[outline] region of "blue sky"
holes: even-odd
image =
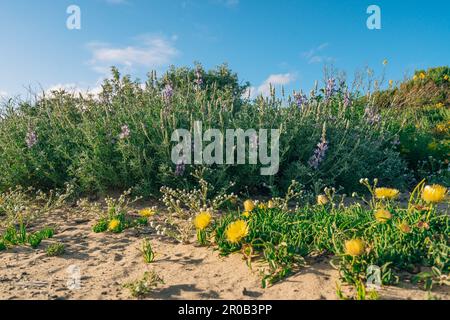
[[[269,82],[286,86],[287,90],[310,89],[316,79],[322,80],[324,64],[331,64],[350,75],[368,66],[381,73],[383,59],[388,59],[387,74],[388,79],[400,80],[415,69],[449,64],[450,50],[450,0],[409,0],[342,0],[338,1],[310,0],[61,0],[1,0],[0,5],[0,40],[1,46],[0,71],[0,95],[14,95],[26,92],[25,88],[44,89],[62,86],[94,89],[106,75],[109,66],[116,65],[124,72],[143,79],[148,71],[155,69],[161,74],[169,65],[192,66],[194,61],[199,61],[207,68],[226,62],[240,75],[241,80],[251,82],[255,91],[264,92]],[[381,7],[382,30],[369,30],[366,26],[367,6],[375,4]],[[81,30],[66,29],[67,7],[74,4],[81,8]]]

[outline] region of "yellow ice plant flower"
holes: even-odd
[[[438,143],[435,141],[432,142],[427,145],[428,150],[433,151],[437,150],[438,146]]]
[[[319,195],[317,198],[317,204],[320,205],[325,205],[329,203],[329,200],[327,196],[325,195]]]
[[[247,236],[249,231],[247,223],[243,220],[237,220],[229,225],[226,230],[226,237],[229,242],[235,244],[239,243],[241,240]]]
[[[376,211],[374,217],[375,215],[375,219],[379,222],[386,222],[392,218],[392,214],[388,211],[384,209],[380,209]]]
[[[409,233],[411,232],[411,228],[407,222],[403,222],[398,226],[400,230],[404,233]]]
[[[375,197],[378,199],[394,199],[398,197],[399,195],[399,190],[391,188],[376,188],[375,191]]]
[[[121,224],[121,221],[117,219],[113,219],[109,222],[108,226],[108,230],[114,232],[120,231],[119,230]]]
[[[441,134],[447,133],[449,129],[450,128],[448,128],[446,123],[441,123],[436,126],[436,131]]]
[[[143,209],[139,211],[139,215],[142,215],[140,216],[148,218],[154,216],[156,214],[156,210],[155,210],[151,208],[146,208],[144,209]]]
[[[255,206],[254,202],[251,200],[246,200],[244,203],[244,210],[250,212],[254,210]]]
[[[268,208],[266,204],[262,203],[258,205],[258,208],[264,210]]]
[[[271,200],[269,200],[267,205],[269,209],[274,209],[275,207],[275,203]]]
[[[196,216],[194,220],[194,224],[197,230],[203,230],[207,228],[211,222],[212,218],[211,214],[208,212],[201,212]]]
[[[363,254],[365,250],[365,244],[363,240],[359,239],[351,239],[353,240],[346,241],[345,244],[345,252],[346,254],[354,257],[359,256]]]
[[[422,80],[426,78],[426,74],[423,72],[422,71],[419,75],[420,79],[422,79]]]
[[[423,190],[422,194],[422,198],[425,202],[430,203],[437,203],[441,202],[445,199],[447,192],[447,188],[443,186],[435,184],[436,185],[427,185]]]

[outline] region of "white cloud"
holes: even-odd
[[[303,53],[302,56],[307,60],[309,64],[312,64],[326,62],[330,62],[335,61],[335,58],[323,54],[323,52],[329,45],[329,43],[323,43],[317,47]]]
[[[284,74],[273,74],[268,77],[260,86],[256,87],[252,87],[248,88],[246,92],[244,93],[244,97],[249,98],[247,97],[254,98],[260,95],[266,97],[270,96],[270,87],[284,86],[289,84],[295,80],[295,75],[291,73],[286,73]]]
[[[104,74],[108,72],[110,67],[114,65],[120,68],[124,68],[128,72],[144,67],[148,69],[155,69],[166,66],[179,54],[173,43],[178,39],[174,36],[170,39],[160,36],[141,36],[136,39],[140,44],[121,47],[115,47],[106,43],[91,43],[87,46],[91,51],[92,57],[89,63],[94,71]]]
[[[95,86],[91,88],[90,87],[86,87],[80,84],[71,83],[68,83],[64,84],[59,84],[51,85],[48,89],[44,90],[46,95],[51,95],[56,91],[64,91],[75,94],[91,94],[95,96],[99,94],[101,92],[102,88],[100,84],[98,84]]]

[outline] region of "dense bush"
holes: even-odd
[[[209,179],[219,188],[235,180],[235,190],[276,194],[287,187],[294,178],[315,192],[326,186],[340,186],[349,191],[357,190],[359,177],[378,178],[386,185],[402,187],[409,182],[410,173],[401,155],[402,150],[395,142],[399,132],[409,135],[398,114],[383,114],[373,103],[368,103],[357,94],[348,91],[344,83],[337,85],[331,79],[323,90],[314,90],[308,98],[300,93],[288,98],[277,99],[274,94],[270,97],[251,100],[242,97],[249,84],[240,84],[237,76],[225,66],[206,72],[199,64],[195,69],[183,68],[172,68],[160,79],[152,72],[144,84],[121,76],[115,68],[110,79],[105,80],[100,95],[82,95],[60,91],[45,95],[33,102],[11,102],[2,109],[0,124],[0,191],[18,185],[47,189],[59,187],[70,180],[83,192],[102,192],[112,189],[132,189],[138,194],[155,196],[161,186],[192,187],[192,182],[189,174],[195,167],[173,164],[170,159],[171,150],[174,145],[171,141],[172,132],[178,128],[192,129],[194,121],[203,121],[203,129],[216,128],[223,132],[227,129],[281,129],[280,154],[280,172],[274,176],[260,176],[260,165],[239,165],[211,166]]]

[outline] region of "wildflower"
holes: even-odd
[[[269,209],[274,209],[275,207],[275,203],[271,200],[269,200],[267,206]]]
[[[325,205],[329,203],[329,200],[327,196],[325,195],[319,195],[317,198],[317,204],[320,205]]]
[[[196,77],[194,81],[196,85],[196,88],[199,89],[200,89],[200,88],[203,83],[202,75],[201,74],[201,70],[198,68],[196,71]]]
[[[345,244],[345,252],[346,254],[354,257],[359,256],[363,254],[365,249],[365,243],[360,239],[351,239],[353,240],[346,241]]]
[[[243,217],[248,218],[250,217],[251,212],[247,211],[244,211],[242,215]]]
[[[427,147],[430,151],[434,151],[437,150],[438,146],[438,143],[435,141],[432,142],[427,145]]]
[[[392,87],[394,82],[393,80],[389,80],[389,86]]]
[[[184,161],[185,160],[181,160],[177,163],[175,171],[175,176],[183,176],[186,168]]]
[[[226,230],[226,234],[227,240],[231,243],[236,244],[238,243],[244,238],[248,235],[249,229],[248,231],[248,226],[246,222],[242,220],[237,220],[229,225]]]
[[[327,82],[327,85],[325,91],[325,98],[327,101],[332,97],[335,92],[335,79],[333,78],[329,78]]]
[[[311,167],[317,170],[325,158],[326,152],[328,149],[328,143],[326,139],[326,130],[324,125],[324,127],[322,137],[320,142],[317,146],[316,150],[314,151],[314,155],[310,158],[309,162],[308,162]]]
[[[294,95],[295,101],[298,107],[300,108],[304,106],[306,104],[308,100],[307,96],[301,92],[299,93],[295,93]]]
[[[113,219],[109,222],[108,226],[108,230],[112,232],[118,232],[120,229],[121,221],[117,219]]]
[[[27,146],[30,150],[32,148],[37,144],[38,140],[36,132],[29,129],[26,135],[26,137],[25,141],[27,145]]]
[[[373,108],[367,107],[366,107],[364,115],[368,123],[372,125],[377,124],[381,121],[381,117]]]
[[[244,207],[245,211],[246,211],[250,212],[254,210],[255,206],[254,202],[251,200],[246,200],[244,203]]]
[[[411,232],[411,228],[408,223],[404,222],[403,222],[399,225],[399,229],[404,233],[409,233]]]
[[[258,208],[262,210],[264,210],[268,208],[266,204],[262,203],[258,205]]]
[[[156,210],[155,210],[151,208],[145,208],[147,209],[143,209],[139,211],[139,214],[143,217],[149,218],[150,217],[154,216],[156,214]]]
[[[375,219],[379,222],[383,222],[384,223],[388,221],[392,218],[392,214],[388,211],[384,209],[380,209],[376,211],[374,217],[375,215]]]
[[[350,106],[351,104],[351,98],[349,90],[348,92],[347,90],[344,96],[344,107],[346,107],[346,108]]]
[[[428,186],[430,185],[424,187],[422,194],[422,198],[425,202],[430,203],[437,203],[441,202],[445,199],[447,191],[447,188],[444,187],[440,185],[435,184],[435,185]]]
[[[436,108],[438,108],[439,109],[444,107],[444,104],[441,102],[440,102],[436,104]]]
[[[445,81],[448,81],[449,79],[449,75],[445,75],[444,78]]]
[[[377,199],[394,199],[398,197],[399,195],[399,190],[390,188],[376,188],[375,191],[375,195]]]
[[[424,79],[426,78],[426,74],[423,72],[422,71],[419,75],[419,78],[423,80]]]
[[[413,78],[414,81],[417,80],[418,76],[417,78],[417,75],[414,75]]]
[[[162,92],[163,99],[167,102],[169,102],[173,95],[173,88],[169,82],[165,87]]]
[[[429,224],[426,222],[420,221],[417,225],[417,226],[419,229],[423,229],[428,230],[429,228]]]
[[[123,125],[121,128],[121,132],[119,136],[120,139],[122,140],[128,138],[130,135],[130,130],[128,126],[129,125]]]
[[[203,230],[207,227],[208,227],[211,222],[211,220],[212,218],[210,213],[208,212],[202,212],[196,216],[194,220],[194,224],[197,230]]]

